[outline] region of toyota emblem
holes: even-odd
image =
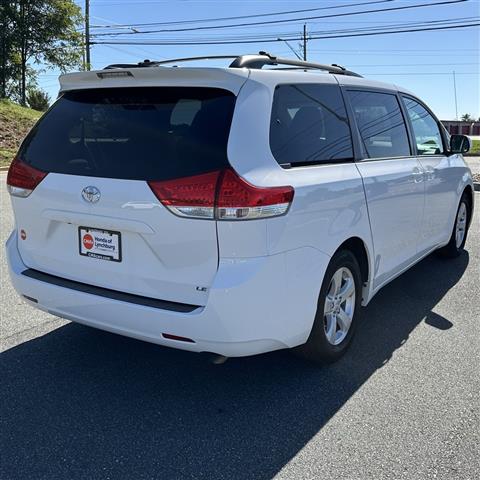
[[[82,189],[82,196],[84,200],[90,203],[95,203],[99,201],[101,194],[98,188],[94,186],[88,186]]]

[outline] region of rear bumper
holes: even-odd
[[[177,312],[87,293],[44,281],[21,274],[29,268],[22,261],[17,246],[17,233],[13,232],[6,245],[10,277],[15,290],[27,300],[32,306],[62,318],[123,335],[166,346],[197,352],[211,352],[231,357],[252,355],[295,346],[305,342],[311,330],[321,281],[316,286],[314,277],[322,276],[328,262],[328,257],[313,249],[307,248],[271,256],[246,259],[226,259],[221,261],[215,280],[210,290],[207,305],[188,312]],[[194,342],[165,339],[162,334],[188,338]]]

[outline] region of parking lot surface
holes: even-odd
[[[213,366],[203,356],[159,347],[67,322],[24,305],[9,283],[3,246],[13,224],[4,174],[0,174],[1,299],[0,408],[0,479],[275,479],[475,479],[480,477],[480,399],[480,240],[479,225],[480,193],[476,196],[478,206],[464,255],[455,260],[443,260],[432,255],[383,289],[364,311],[353,346],[341,361],[325,368],[314,367],[284,351],[243,359],[230,359],[225,365]]]

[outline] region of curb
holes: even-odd
[[[0,172],[7,172],[9,168],[10,167],[0,167]]]

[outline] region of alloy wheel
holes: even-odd
[[[325,334],[328,342],[333,345],[338,345],[344,340],[348,333],[354,316],[356,292],[355,281],[352,272],[347,267],[340,267],[332,277],[326,297],[324,308],[324,324]]]
[[[455,233],[456,245],[457,248],[460,248],[464,240],[466,231],[467,219],[467,207],[464,201],[460,205],[457,216],[456,223]]]

